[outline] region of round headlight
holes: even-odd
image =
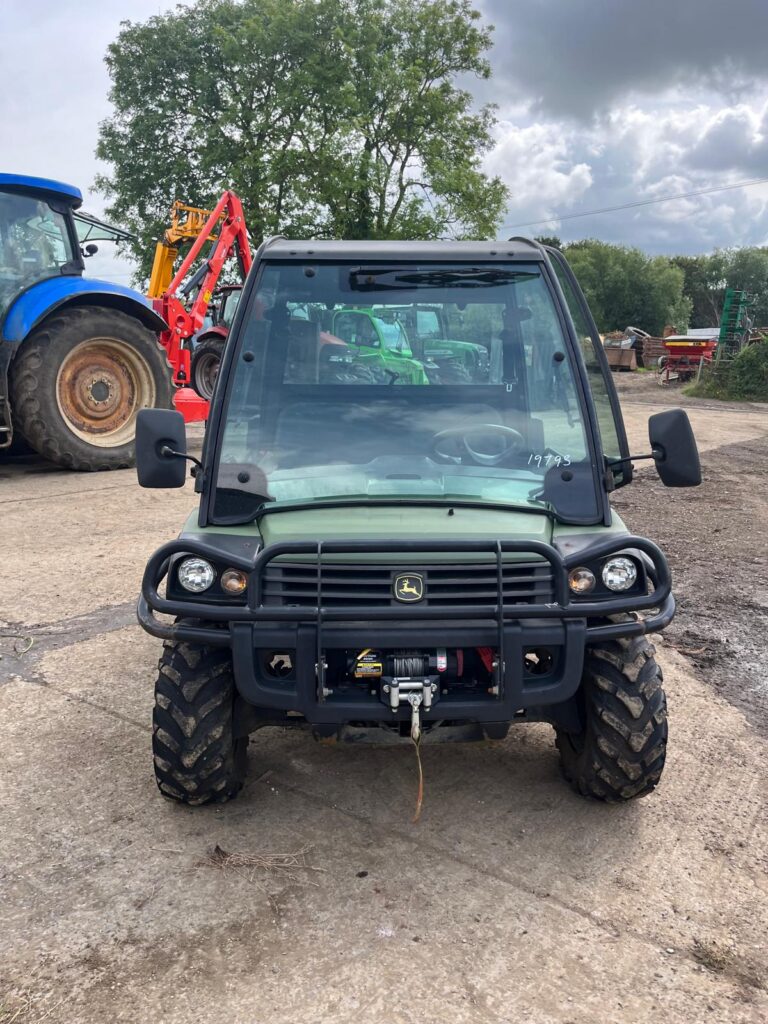
[[[608,589],[618,592],[625,591],[631,588],[637,580],[637,568],[633,561],[625,557],[610,558],[602,567],[602,580]]]
[[[216,579],[216,573],[212,565],[204,559],[196,557],[191,557],[183,560],[179,565],[177,571],[177,577],[180,584],[184,589],[194,593],[200,593],[208,589]]]
[[[590,592],[594,589],[596,581],[595,577],[592,571],[585,567],[578,567],[571,570],[568,577],[569,586],[572,592],[576,594],[585,594]]]
[[[231,568],[224,571],[221,577],[220,586],[228,593],[234,595],[240,595],[246,590],[247,584],[247,576],[243,572]]]

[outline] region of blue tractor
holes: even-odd
[[[136,418],[140,409],[148,407],[172,408],[174,386],[165,351],[158,341],[158,333],[167,326],[139,292],[109,282],[84,278],[84,258],[97,251],[92,238],[118,239],[122,233],[78,211],[83,199],[78,188],[53,180],[0,173],[0,449],[9,449],[15,437],[58,465],[77,470],[108,470],[133,465]]]

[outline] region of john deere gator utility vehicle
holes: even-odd
[[[553,724],[564,773],[580,794],[616,802],[651,792],[662,774],[667,736],[665,697],[648,635],[665,627],[675,613],[667,561],[654,542],[630,534],[610,505],[610,492],[631,482],[632,467],[617,399],[594,322],[561,253],[517,238],[507,243],[271,242],[262,245],[247,281],[228,341],[195,484],[201,503],[178,537],[151,556],[143,580],[138,616],[145,630],[164,640],[154,711],[154,764],[161,792],[190,805],[228,800],[244,785],[248,735],[264,726],[305,727],[321,738],[379,729],[403,739],[452,734],[502,738],[512,723],[543,721]],[[477,338],[482,323],[490,355],[467,381],[443,383],[398,374],[381,380],[349,356],[348,346],[327,344],[312,310],[374,309],[385,319],[387,307],[457,307]],[[138,474],[143,487],[181,487],[185,479],[185,435],[180,414],[149,409],[139,414]],[[665,484],[686,487],[701,481],[696,447],[685,412],[674,410],[650,417],[648,452]],[[343,362],[344,372],[327,373],[327,360]]]

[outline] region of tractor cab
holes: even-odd
[[[43,179],[22,179],[18,176],[0,174],[0,325],[14,300],[23,291],[48,278],[82,273],[83,266],[78,239],[72,214],[82,201],[79,191],[64,184]]]

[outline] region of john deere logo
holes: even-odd
[[[424,596],[424,579],[420,574],[406,574],[398,575],[395,579],[393,587],[393,592],[396,599],[401,602],[419,602]]]

